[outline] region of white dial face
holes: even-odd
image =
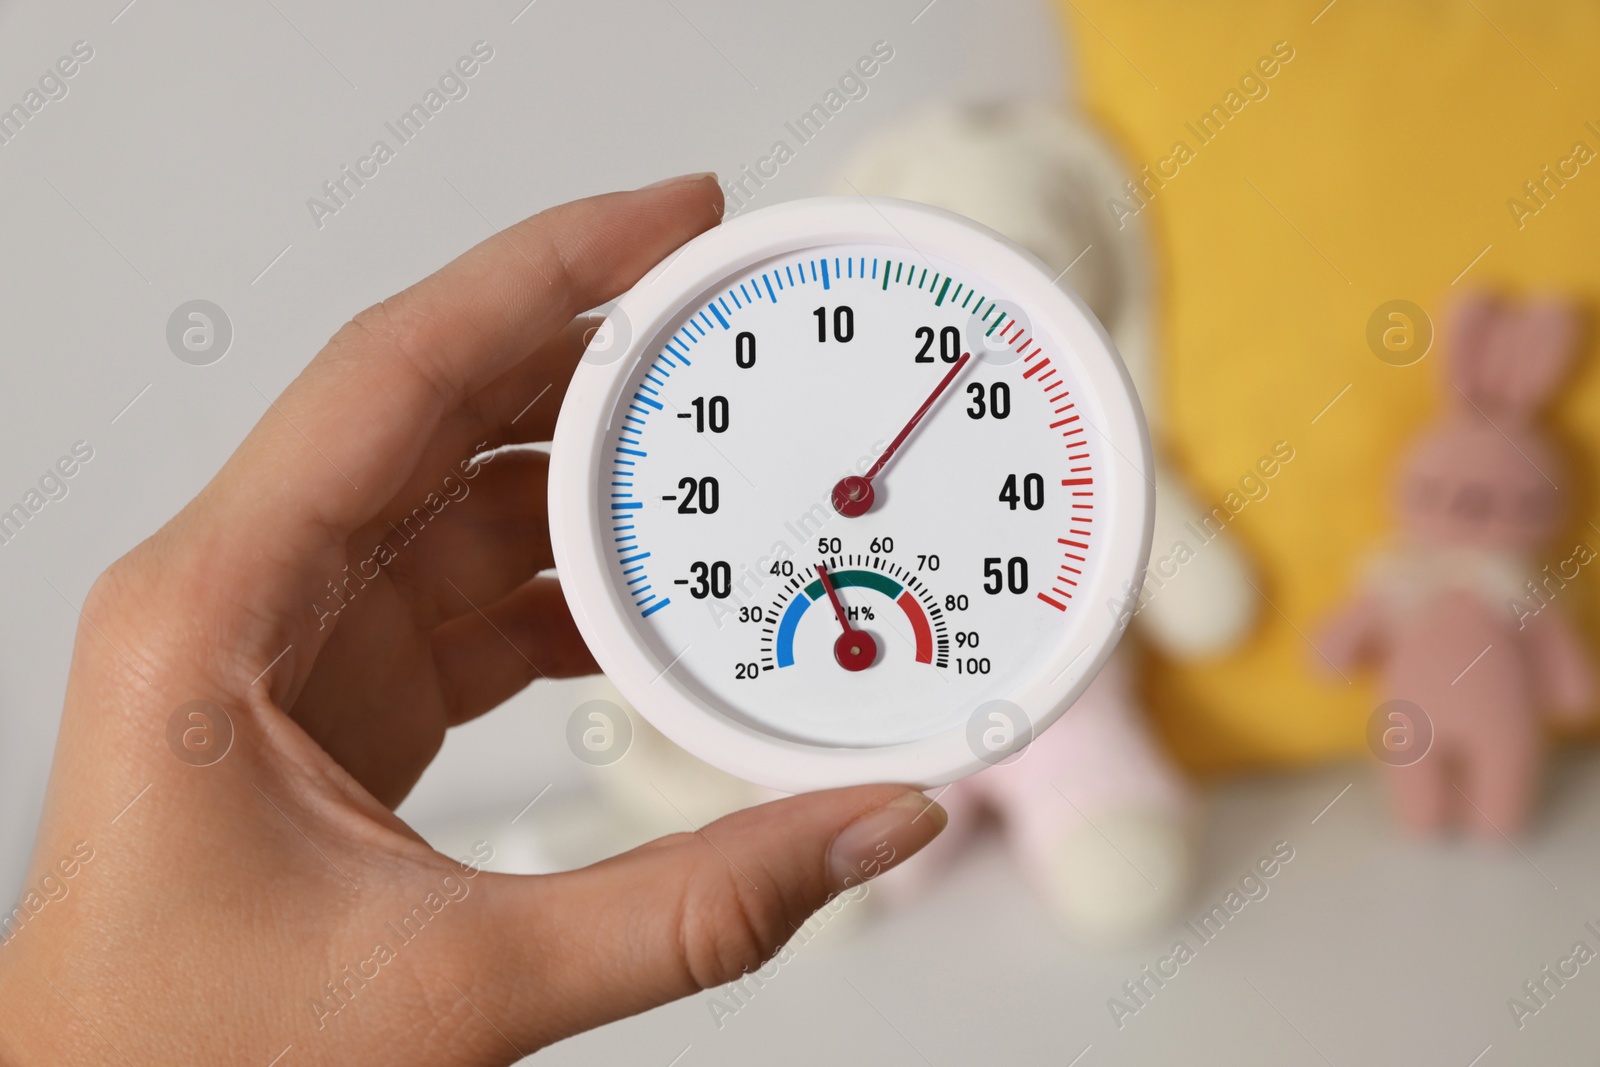
[[[865,242],[807,246],[734,271],[678,309],[625,370],[591,476],[610,590],[649,659],[707,709],[762,733],[810,745],[857,748],[903,744],[963,729],[978,708],[1071,666],[1065,638],[1079,613],[1109,611],[1085,594],[1104,553],[1118,486],[1097,398],[1089,394],[1052,329],[993,277],[903,246]]]

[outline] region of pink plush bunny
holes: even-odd
[[[1403,536],[1399,547],[1375,558],[1360,596],[1331,621],[1318,644],[1329,665],[1342,672],[1366,658],[1377,662],[1385,700],[1410,702],[1382,707],[1373,747],[1390,769],[1401,820],[1414,831],[1437,831],[1458,817],[1490,838],[1522,828],[1534,800],[1543,754],[1540,712],[1548,708],[1574,720],[1586,714],[1595,691],[1589,654],[1559,608],[1559,586],[1547,584],[1533,553],[1546,546],[1559,527],[1571,489],[1557,447],[1535,418],[1568,373],[1578,345],[1578,313],[1570,304],[1554,301],[1508,304],[1477,296],[1458,306],[1446,334],[1450,344],[1445,415],[1414,443],[1402,467],[1396,494]],[[1422,748],[1400,759],[1380,750],[1390,733]]]

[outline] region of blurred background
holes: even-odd
[[[1451,407],[1451,309],[1469,292],[1558,296],[1586,315],[1597,289],[1600,12],[1586,2],[1333,3],[881,0],[762,7],[714,0],[484,0],[458,5],[260,0],[224,7],[185,0],[0,1],[0,110],[0,169],[0,510],[24,508],[0,533],[0,892],[18,893],[45,787],[79,605],[98,571],[163,523],[207,481],[274,397],[345,319],[505,225],[562,200],[700,169],[735,177],[787,141],[794,151],[748,208],[856,185],[1002,215],[1074,285],[1137,346],[1177,514],[1224,515],[1229,565],[1175,560],[1130,636],[1127,704],[1160,764],[1162,825],[1091,810],[1044,859],[1007,833],[1005,803],[974,790],[960,842],[817,922],[817,932],[757,982],[688,999],[540,1052],[537,1063],[1274,1064],[1438,1063],[1458,1066],[1587,1062],[1600,981],[1584,964],[1600,947],[1600,761],[1571,736],[1525,789],[1534,813],[1520,831],[1479,812],[1475,833],[1405,833],[1382,765],[1424,762],[1389,747],[1384,682],[1325,643],[1324,622],[1361,590],[1368,559],[1393,539],[1392,483],[1409,441]],[[601,680],[537,684],[495,713],[456,730],[399,814],[451,856],[488,842],[495,870],[537,872],[577,866],[759,797],[661,747],[640,723],[632,750],[604,767],[577,760],[564,739],[573,708],[614,692]],[[1600,446],[1600,385],[1584,330],[1545,423],[1570,468],[1552,480],[1564,516],[1547,541],[1494,555],[1512,577],[1495,585],[1464,561],[1457,587],[1483,591],[1503,629],[1445,690],[1470,693],[1480,670],[1537,678],[1546,668],[1518,658],[1517,606],[1569,620],[1585,661],[1600,641],[1589,563],[1600,543],[1588,469]],[[342,206],[323,190],[481,41],[493,58]],[[169,319],[194,300],[223,328],[201,358],[170,341]],[[823,132],[799,145],[785,125],[840,89]],[[639,786],[644,772],[672,778],[678,810],[659,810]],[[856,90],[840,82],[880,44],[893,54]],[[1237,616],[1225,640],[1204,630],[1211,596]],[[1057,142],[1109,152],[1112,181]],[[927,166],[926,145],[987,165]],[[1158,536],[1152,563],[1175,558],[1181,527]]]

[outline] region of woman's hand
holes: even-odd
[[[518,450],[475,465],[472,457],[499,445],[547,440],[591,321],[573,317],[620,294],[679,245],[717,222],[723,204],[714,178],[698,176],[559,206],[496,235],[409,290],[355,316],[265,414],[219,475],[178,516],[101,576],[84,604],[43,823],[22,901],[0,924],[0,1063],[31,1064],[506,1064],[563,1037],[733,979],[764,961],[831,895],[908,857],[942,829],[944,812],[904,786],[862,787],[801,796],[754,808],[573,873],[534,877],[487,874],[437,853],[392,813],[438,750],[447,729],[490,710],[534,680],[595,671],[555,581],[534,576],[551,565],[544,455]],[[420,536],[401,529],[417,507],[429,514]]]

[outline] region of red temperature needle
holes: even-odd
[[[876,496],[871,482],[896,453],[925,415],[971,359],[971,352],[966,352],[960,357],[878,459],[864,476],[849,475],[840,480],[832,491],[832,503],[838,513],[846,517],[857,517],[870,511]]]
[[[837,662],[846,670],[854,672],[863,670],[871,666],[876,657],[877,649],[876,641],[869,633],[852,627],[825,566],[818,563],[816,570],[844,632],[835,642],[834,651]]]

